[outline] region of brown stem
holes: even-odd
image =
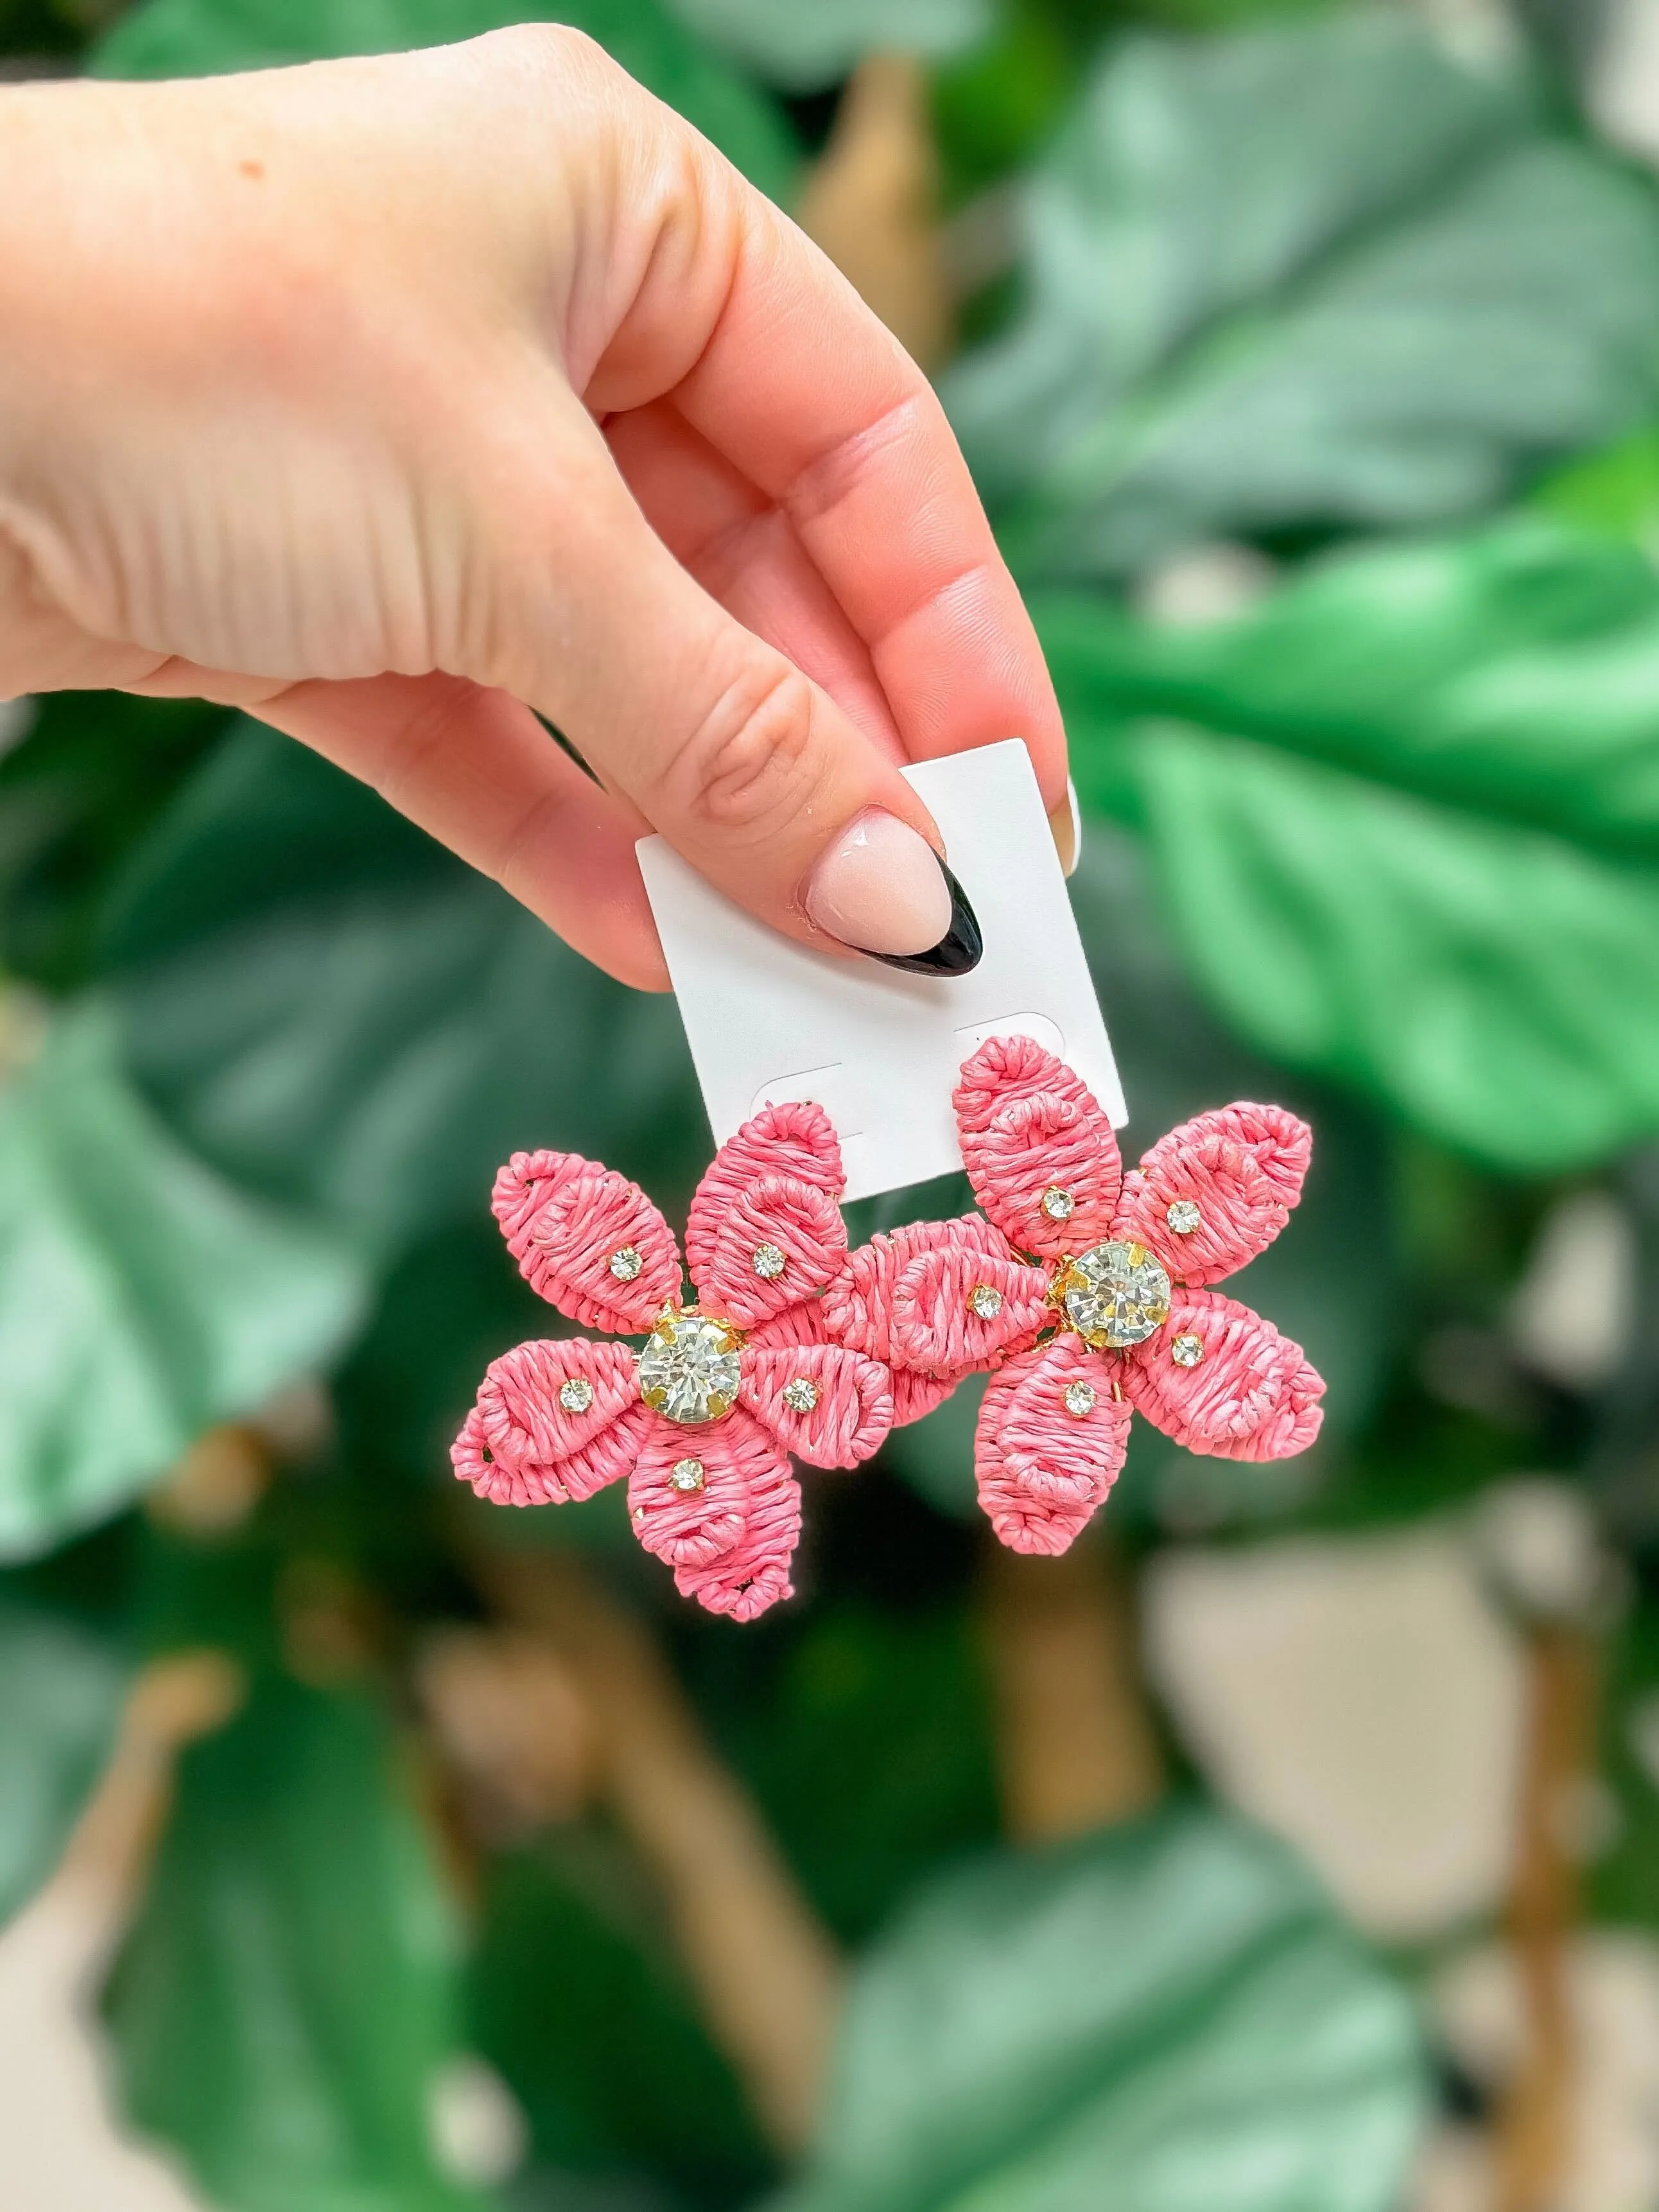
[[[872,55],[857,67],[843,94],[831,139],[802,194],[799,212],[801,225],[843,272],[866,303],[923,368],[937,366],[950,350],[953,319],[937,219],[937,165],[925,70],[911,56]]]
[[[680,1949],[711,2029],[746,2084],[756,2113],[781,2151],[797,2153],[810,2137],[840,2003],[843,1970],[833,1944],[805,1901],[749,1795],[715,1754],[672,1670],[643,1624],[610,1596],[573,1554],[540,1551],[493,1553],[477,1564],[481,1580],[508,1619],[556,1650],[592,1705],[602,1788],[620,1822],[660,1885]]]
[[[1085,1539],[1060,1559],[1026,1557],[994,1547],[988,1560],[984,1620],[997,1713],[997,1744],[1006,1830],[1012,1839],[1028,1844],[1058,1839],[1131,1817],[1156,1802],[1165,1780],[1157,1736],[1140,1685],[1127,1577],[1120,1559],[1103,1540]]]
[[[1574,2059],[1569,1978],[1570,1942],[1578,1905],[1577,1872],[1562,1830],[1571,1792],[1589,1769],[1595,1704],[1595,1665],[1592,1641],[1577,1627],[1550,1625],[1534,1630],[1528,1650],[1528,1715],[1524,1767],[1507,1922],[1520,1991],[1524,2038],[1521,2062],[1499,2117],[1495,2212],[1549,2212],[1565,2168],[1568,2151]]]

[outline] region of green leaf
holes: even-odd
[[[401,818],[373,793],[288,739],[245,725],[165,820],[118,900],[107,954],[135,1073],[172,1125],[228,1176],[343,1225],[385,1256],[453,1219],[485,1219],[495,1168],[515,1150],[553,1143],[647,1178],[671,1218],[707,1160],[708,1139],[674,1001],[626,990],[580,959],[514,901]]]
[[[0,1557],[26,1557],[113,1510],[170,1465],[207,1425],[250,1410],[276,1389],[324,1362],[349,1330],[361,1304],[361,1270],[334,1241],[251,1202],[170,1140],[127,1085],[105,1011],[86,1004],[53,1025],[38,1060],[0,1092]]]
[[[1352,556],[1312,574],[1231,623],[1196,631],[1133,623],[1101,601],[1048,599],[1036,614],[1074,736],[1079,788],[1145,830],[1164,908],[1188,969],[1231,1024],[1272,1057],[1359,1085],[1431,1135],[1510,1172],[1552,1172],[1606,1158],[1659,1125],[1659,582],[1634,548],[1531,518],[1472,539]]]
[[[1530,465],[1613,435],[1651,412],[1659,368],[1659,204],[1648,184],[1583,145],[1547,134],[1521,81],[1462,69],[1425,35],[1377,11],[1193,43],[1135,38],[1111,51],[1030,184],[1024,204],[1025,307],[1012,330],[957,367],[945,394],[985,495],[1001,513],[1008,549],[1026,573],[1060,576],[1122,573],[1214,534],[1437,521],[1491,507]]]
[[[477,1954],[471,1971],[471,2015],[479,2047],[511,2086],[527,2118],[538,2166],[581,2176],[586,2186],[571,2193],[585,2206],[598,2177],[629,2175],[670,2180],[695,2203],[743,2202],[771,2175],[772,2162],[728,2063],[711,2042],[647,1883],[615,1838],[596,1829],[562,1830],[538,1850],[504,1856],[489,1869]]]
[[[1396,2203],[1420,2118],[1423,2069],[1412,2016],[1401,1994],[1339,1923],[1286,1850],[1243,1825],[1202,1811],[1181,1811],[1036,1856],[1004,1856],[937,1882],[865,1960],[852,1992],[817,2154],[787,2212],[1388,2212]]]
[[[173,1809],[146,1899],[113,1982],[107,2007],[127,2105],[137,2125],[179,2148],[205,2193],[233,2212],[475,2212],[480,2200],[447,2180],[431,2153],[429,2114],[434,2080],[457,2045],[457,1936],[416,1817],[399,1784],[386,1729],[372,1706],[270,1680],[232,1725],[185,1755]]]
[[[675,11],[691,28],[769,81],[794,94],[821,89],[845,76],[866,55],[875,51],[933,56],[958,52],[988,33],[994,19],[992,0],[671,0]]]
[[[56,1864],[71,1828],[113,1742],[127,1674],[109,1642],[70,1618],[8,1598],[0,1600],[0,1680],[6,1686],[0,1705],[0,1923],[19,1910]]]
[[[93,73],[114,77],[195,76],[270,67],[319,58],[399,51],[456,42],[506,26],[549,20],[532,0],[146,0],[123,17],[94,52]],[[593,36],[622,66],[702,131],[759,187],[775,198],[787,198],[796,165],[796,149],[780,112],[760,94],[710,54],[658,0],[567,0],[556,19]]]

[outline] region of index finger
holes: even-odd
[[[910,758],[928,758],[1015,736],[1027,741],[1048,809],[1065,803],[1066,775],[1064,728],[1038,641],[940,404],[921,371],[817,247],[757,193],[745,191],[742,234],[732,282],[705,347],[672,397],[686,420],[789,516],[797,534],[867,649]]]

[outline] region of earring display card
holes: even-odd
[[[908,767],[903,771],[932,813],[983,931],[984,957],[968,976],[929,979],[896,972],[874,961],[819,952],[783,939],[710,888],[659,836],[640,841],[638,856],[717,1144],[768,1103],[810,1098],[825,1108],[841,1141],[850,1200],[904,1187],[960,1168],[951,1097],[962,1062],[989,1036],[1027,1034],[1070,1065],[1104,1104],[1115,1127],[1127,1120],[1121,1087],[1027,750],[1015,740]]]

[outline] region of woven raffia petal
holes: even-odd
[[[963,1159],[980,1206],[1017,1249],[1047,1260],[1085,1249],[1106,1238],[1122,1182],[1120,1153],[1109,1117],[1079,1075],[1029,1037],[990,1038],[965,1063],[954,1097]],[[1071,1211],[1058,1218],[1044,1212],[1042,1201],[1050,1189],[1066,1194]]]
[[[687,1226],[689,1268],[704,1307],[747,1331],[794,1304],[820,1292],[842,1273],[847,1253],[846,1231],[839,1205],[845,1180],[838,1143],[823,1109],[805,1102],[765,1108],[721,1147],[694,1197]],[[755,1255],[770,1245],[783,1257],[782,1270],[770,1278],[756,1273]]]
[[[792,1591],[787,1573],[800,1528],[800,1495],[782,1449],[759,1423],[740,1409],[720,1421],[699,1427],[681,1426],[657,1419],[644,1441],[629,1487],[629,1510],[643,1547],[673,1567],[677,1588],[709,1609],[747,1620]],[[671,1479],[676,1464],[691,1458],[702,1462],[703,1487],[690,1493],[676,1490]]]
[[[893,1397],[888,1369],[870,1358],[834,1345],[815,1344],[799,1348],[746,1349],[743,1356],[742,1401],[787,1451],[818,1468],[849,1468],[869,1457],[881,1444],[892,1424]],[[810,1383],[817,1395],[815,1405],[804,1412],[790,1407],[783,1395],[792,1383]]]
[[[1201,1114],[1160,1139],[1126,1181],[1112,1233],[1145,1243],[1171,1274],[1193,1285],[1218,1281],[1247,1264],[1279,1236],[1298,1200],[1311,1152],[1311,1131],[1299,1118],[1279,1107],[1241,1103]],[[1188,1202],[1198,1207],[1199,1225],[1183,1235],[1170,1226],[1168,1209]]]
[[[980,1501],[1001,1542],[1016,1552],[1054,1555],[1065,1552],[1103,1503],[1124,1462],[1130,1424],[1130,1408],[1112,1396],[1112,1364],[1071,1335],[1012,1358],[988,1384],[977,1425],[975,1462]],[[1063,1394],[1073,1384],[1085,1384],[1093,1393],[1093,1403],[1080,1415],[1067,1409]]]
[[[677,1243],[660,1212],[633,1182],[576,1155],[546,1151],[516,1154],[496,1177],[491,1206],[521,1272],[538,1293],[585,1327],[602,1328],[623,1334],[648,1330],[663,1307],[679,1297],[681,1271]],[[611,1255],[630,1248],[640,1255],[641,1269],[631,1279],[620,1279],[611,1268]]]
[[[1320,1431],[1324,1384],[1297,1346],[1245,1306],[1216,1291],[1176,1291],[1167,1324],[1121,1362],[1121,1388],[1134,1407],[1172,1439],[1199,1453],[1242,1461],[1267,1461],[1290,1456],[1305,1449]],[[1182,1366],[1173,1357],[1173,1346],[1187,1334],[1199,1339],[1203,1354],[1195,1366]]]

